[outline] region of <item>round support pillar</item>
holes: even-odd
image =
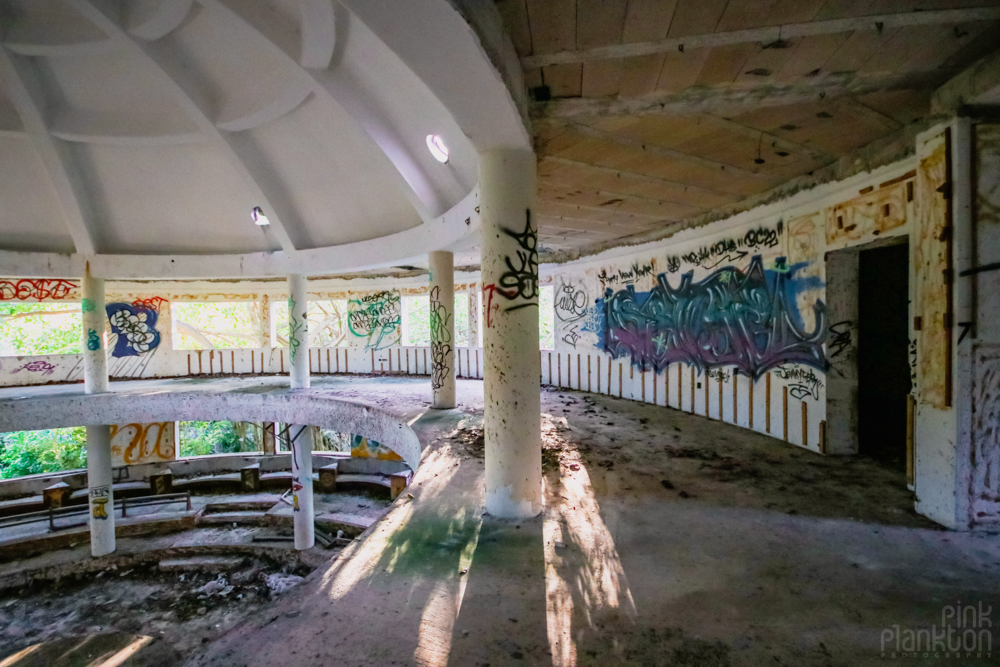
[[[90,539],[92,557],[101,556],[115,552],[115,519],[113,502],[111,440],[110,425],[86,426]],[[105,321],[106,322],[104,280],[90,276],[89,266],[82,284],[82,331],[84,343],[84,368],[85,394],[102,393],[109,391],[106,350]]]
[[[89,516],[91,551],[93,557],[106,555],[115,551],[115,522],[112,484],[113,480],[112,473],[111,438],[110,426],[86,426],[87,457],[90,517]]]
[[[107,317],[105,310],[105,292],[103,279],[90,276],[89,269],[83,280],[82,291],[82,322],[84,346],[84,370],[85,392],[89,394],[107,392],[109,388],[107,366],[105,324]]]
[[[293,517],[295,549],[302,550],[313,548],[315,541],[312,472],[312,429],[307,425],[293,425],[288,428],[291,439]],[[288,304],[290,375],[290,385],[293,390],[310,388],[308,324],[307,316],[308,308],[306,289],[308,280],[300,274],[290,274],[288,278],[289,299]]]
[[[450,409],[455,407],[454,297],[453,253],[444,251],[436,251],[429,254],[430,284],[430,324],[432,407],[436,409]]]
[[[307,317],[308,307],[306,292],[307,281],[305,277],[299,274],[290,274],[288,278],[289,297],[288,302],[290,377],[291,389],[300,389],[309,388],[310,384],[308,325]]]
[[[485,415],[484,420],[485,447],[486,505],[488,513],[498,518],[526,518],[536,516],[542,509],[540,417],[540,384],[537,229],[533,213],[536,189],[536,159],[531,151],[498,149],[481,156],[480,165],[482,257],[481,266],[485,315],[483,321]]]

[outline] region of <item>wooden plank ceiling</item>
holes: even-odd
[[[529,89],[539,166],[539,245],[546,250],[579,248],[664,228],[768,190],[824,166],[927,115],[932,91],[967,65],[1000,46],[999,0],[496,0],[521,61]],[[925,13],[952,9],[951,15]]]

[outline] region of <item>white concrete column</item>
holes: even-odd
[[[109,386],[107,366],[105,324],[107,317],[105,309],[105,288],[103,279],[90,276],[89,271],[83,280],[82,303],[82,322],[84,346],[84,370],[85,392],[89,394],[108,392]]]
[[[288,279],[289,298],[288,303],[289,338],[289,346],[291,389],[309,388],[310,382],[308,324],[307,317],[308,308],[306,291],[307,281],[305,277],[299,274],[289,274]]]
[[[91,552],[94,557],[106,555],[115,551],[115,520],[113,502],[111,444],[110,425],[86,426],[89,499],[90,513],[90,530]]]
[[[313,486],[312,481],[313,468],[312,463],[313,430],[310,426],[294,425],[289,428],[290,436],[294,439],[291,446],[292,476],[294,539],[295,549],[302,550],[312,548],[315,543]]]
[[[305,425],[293,425],[288,429],[292,439],[291,449],[293,481],[292,485],[295,548],[301,550],[308,549],[314,546],[315,538],[314,525],[312,471],[312,429]],[[306,289],[308,280],[300,274],[289,274],[288,279],[289,298],[288,303],[290,374],[290,385],[293,390],[310,388],[308,324],[307,316],[308,308]]]
[[[537,241],[537,229],[533,213],[536,190],[536,160],[532,151],[497,149],[480,157],[482,259],[481,268],[485,304],[484,331],[484,355],[486,507],[491,516],[503,518],[525,518],[537,515],[542,510],[540,418],[540,382]]]
[[[102,556],[115,551],[115,521],[113,503],[111,441],[110,425],[86,426],[91,551],[93,556]],[[90,276],[89,267],[83,281],[82,306],[82,324],[84,344],[84,370],[85,390],[86,394],[101,393],[109,391],[106,351],[105,322],[106,318],[104,280]]]
[[[453,253],[444,251],[437,251],[429,253],[430,284],[430,324],[432,407],[436,409],[450,409],[455,407],[454,292]]]

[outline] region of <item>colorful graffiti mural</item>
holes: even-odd
[[[112,357],[137,356],[157,348],[160,342],[160,334],[155,328],[158,317],[157,311],[153,309],[126,303],[115,303],[105,306],[112,329],[112,333],[118,336],[112,353]]]
[[[602,348],[616,358],[629,356],[633,365],[643,369],[652,368],[658,372],[675,362],[691,364],[701,371],[712,367],[733,366],[740,372],[757,379],[770,369],[786,363],[799,363],[825,371],[828,364],[822,348],[826,336],[825,305],[820,299],[814,303],[816,326],[812,333],[806,333],[795,304],[795,291],[820,287],[818,279],[796,280],[794,274],[797,267],[789,267],[787,272],[766,270],[758,254],[745,271],[731,266],[720,268],[696,284],[691,272],[683,274],[678,288],[671,287],[664,272],[657,276],[658,283],[650,292],[640,293],[631,286],[617,292],[607,289],[596,307],[603,310]]]
[[[176,457],[174,421],[143,424],[111,425],[111,441],[112,463],[114,467],[144,463],[173,461]]]
[[[351,439],[351,456],[357,458],[372,458],[380,460],[400,461],[403,460],[397,453],[390,448],[360,435],[352,434]]]

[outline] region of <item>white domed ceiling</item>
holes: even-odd
[[[0,15],[0,273],[27,275],[80,269],[84,260],[109,277],[213,276],[343,270],[401,261],[455,242],[476,231],[465,214],[474,207],[480,149],[531,145],[514,103],[471,29],[445,0],[151,0],[120,2],[93,0],[1,0]],[[451,154],[443,165],[428,152],[426,136],[440,134]],[[271,225],[260,227],[251,219],[252,208],[260,206]]]

